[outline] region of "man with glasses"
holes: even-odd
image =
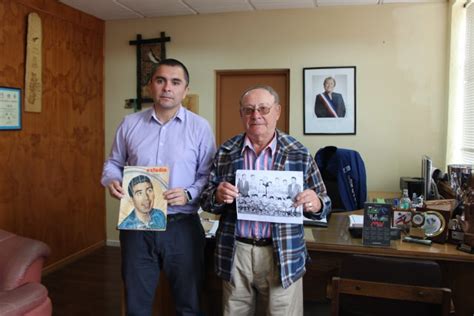
[[[258,170],[303,171],[304,190],[297,195],[294,201],[294,206],[302,206],[306,216],[320,218],[327,215],[330,210],[331,203],[317,166],[308,150],[294,138],[276,129],[281,110],[278,94],[270,86],[255,86],[246,90],[240,100],[240,116],[245,132],[226,141],[219,149],[212,166],[208,185],[201,196],[201,206],[204,210],[221,215],[217,239],[215,267],[217,273],[223,280],[223,297],[224,315],[251,315],[255,313],[257,296],[259,300],[259,308],[263,307],[267,315],[303,315],[302,277],[305,272],[305,264],[308,258],[304,237],[303,225],[297,224],[274,223],[244,220],[237,220],[235,200],[239,193],[234,181],[236,169]]]

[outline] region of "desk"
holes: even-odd
[[[350,254],[361,254],[419,259],[425,259],[437,261],[441,267],[445,285],[453,290],[453,299],[456,310],[456,315],[467,316],[474,316],[474,256],[457,250],[453,244],[434,244],[428,246],[398,241],[392,241],[391,247],[384,248],[378,247],[367,247],[362,245],[362,239],[352,238],[347,229],[348,225],[348,215],[352,212],[332,213],[328,228],[314,228],[309,226],[305,226],[305,238],[308,250],[313,262],[307,266],[307,271],[303,280],[305,300],[318,300],[323,299],[327,296],[326,287],[332,276],[338,275],[340,263],[344,257]],[[213,255],[215,244],[214,239],[209,239],[206,246],[206,284],[203,293],[203,309],[206,315],[221,315],[221,280],[215,275],[213,267]],[[174,315],[174,308],[168,286],[162,283],[166,279],[162,279],[157,295],[157,300],[156,304],[161,312],[160,315]]]
[[[318,269],[317,264],[321,257],[330,257],[336,266],[345,254],[360,254],[384,256],[398,257],[412,259],[424,259],[437,261],[440,265],[443,273],[443,279],[445,283],[453,292],[453,299],[456,309],[456,315],[467,315],[472,316],[474,312],[474,255],[465,253],[457,250],[454,244],[433,244],[429,246],[403,242],[398,240],[391,242],[391,246],[386,248],[378,247],[368,247],[362,245],[362,239],[352,238],[347,229],[349,220],[347,215],[352,212],[344,212],[340,213],[333,213],[330,219],[328,228],[317,228],[305,227],[305,237],[310,255],[314,259],[316,264],[312,264],[308,269],[308,277],[311,277],[311,271]],[[354,213],[362,214],[360,210]]]

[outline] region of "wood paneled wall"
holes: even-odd
[[[0,228],[46,242],[53,249],[47,265],[51,266],[103,243],[106,237],[105,218],[105,199],[104,190],[99,184],[104,156],[104,60],[103,51],[105,22],[52,0],[0,0],[0,86],[20,87],[24,98],[24,88],[27,15],[31,12],[36,12],[41,16],[43,33],[43,82],[42,111],[38,113],[25,112],[22,108],[22,129],[18,131],[0,131]]]

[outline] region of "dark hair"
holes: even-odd
[[[327,81],[332,80],[334,84],[334,88],[336,85],[336,80],[334,79],[335,78],[331,76],[326,78],[325,79],[323,83],[323,85],[325,85]]]
[[[153,188],[150,178],[144,175],[139,175],[131,179],[128,186],[128,192],[130,197],[133,197],[133,187],[138,184],[143,183],[149,183]]]
[[[179,67],[183,70],[185,78],[186,84],[188,87],[190,78],[189,77],[189,73],[185,65],[181,62],[175,59],[169,58],[168,59],[164,59],[154,64],[153,65],[149,75],[148,82],[152,81],[153,76],[158,69],[160,67],[164,65],[167,66],[175,67]]]

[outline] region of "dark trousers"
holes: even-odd
[[[121,230],[120,235],[122,262],[122,277],[125,285],[126,315],[137,315],[150,316],[152,312],[155,290],[159,282],[160,270],[164,269],[171,286],[172,292],[175,301],[177,315],[196,315],[200,313],[199,304],[201,288],[203,283],[205,238],[203,229],[198,215],[194,214],[177,219],[168,219],[167,228],[164,232]]]

